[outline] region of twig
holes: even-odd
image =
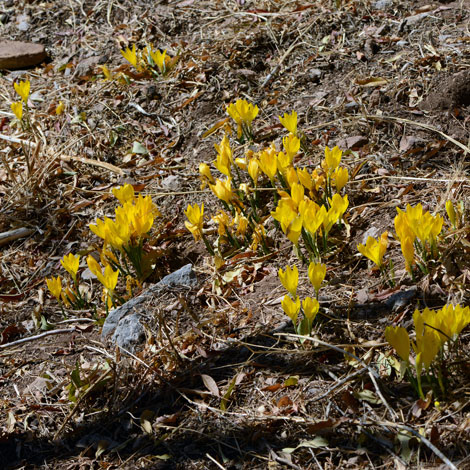
[[[226,468],[224,467],[218,462],[208,453],[206,453],[206,457],[207,457],[214,463],[215,463],[217,467],[223,470],[226,470]]]
[[[20,339],[9,343],[4,344],[0,344],[0,349],[6,349],[10,347],[29,342],[46,337],[52,335],[64,334],[67,333],[80,332],[80,330],[76,328],[71,328],[69,329],[60,329],[47,331],[38,335]]]
[[[1,246],[17,239],[26,237],[34,233],[35,231],[34,229],[30,229],[25,227],[21,227],[23,228],[20,228],[1,233],[0,234],[0,246]]]

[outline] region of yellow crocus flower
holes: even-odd
[[[231,181],[229,178],[224,181],[217,179],[215,185],[209,185],[214,194],[220,199],[228,204],[233,200],[234,196],[232,192],[231,185]]]
[[[314,189],[313,181],[311,176],[307,168],[301,168],[303,169],[298,168],[297,171],[297,176],[300,182],[304,187],[310,191]]]
[[[23,105],[22,101],[18,101],[20,102],[15,102],[10,105],[11,109],[18,120],[21,120],[23,115]]]
[[[259,177],[260,169],[259,162],[256,158],[252,158],[249,163],[247,169],[250,176],[253,181],[255,187],[257,186],[257,182]]]
[[[298,285],[299,278],[299,274],[297,266],[295,266],[292,268],[289,266],[287,266],[284,272],[281,267],[278,272],[279,278],[281,282],[284,287],[292,296],[292,297],[296,297],[296,293]]]
[[[114,188],[112,189],[112,193],[119,201],[123,206],[125,203],[134,201],[135,194],[133,186],[130,184],[124,184],[126,185],[120,187]]]
[[[75,283],[76,279],[76,276],[78,271],[80,259],[80,255],[73,255],[71,252],[70,254],[63,257],[60,261],[60,262],[65,270],[70,274],[74,281]]]
[[[285,295],[281,303],[282,307],[284,311],[291,319],[294,325],[295,326],[296,326],[298,315],[300,311],[300,300],[297,296],[294,301],[291,299],[289,295]]]
[[[310,297],[306,297],[302,302],[302,306],[304,314],[309,321],[313,323],[313,321],[317,315],[319,310],[319,304],[318,300]]]
[[[235,103],[231,103],[227,108],[227,112],[237,124],[244,122],[249,124],[255,119],[258,114],[259,110],[258,106],[248,102],[243,99],[238,99]]]
[[[280,123],[284,126],[283,127],[291,133],[295,135],[297,134],[297,115],[296,111],[292,111],[291,114],[285,113],[284,113],[283,117],[279,116]]]
[[[325,278],[326,274],[326,265],[321,263],[317,263],[311,262],[308,268],[308,277],[314,288],[317,296],[319,292],[321,285]]]
[[[29,79],[24,81],[19,82],[21,83],[14,83],[14,86],[15,90],[25,103],[27,103],[28,98],[30,91],[30,83]]]
[[[65,108],[65,104],[61,101],[59,101],[59,103],[56,108],[55,110],[55,114],[57,115],[61,115],[63,112]]]
[[[402,327],[396,326],[398,327],[387,326],[385,330],[385,338],[390,345],[394,348],[401,359],[407,362],[409,361],[410,349],[410,342],[409,335],[406,329]]]
[[[148,48],[148,52],[155,65],[157,65],[158,68],[161,74],[164,74],[166,71],[166,54],[167,50],[166,49],[162,52],[158,49],[154,51],[152,49],[150,45]]]
[[[231,165],[233,161],[232,151],[230,145],[229,141],[226,134],[221,141],[220,145],[215,144],[214,146],[217,152],[217,157],[214,163],[216,168],[223,174],[230,178],[231,174]]]
[[[349,180],[349,176],[347,168],[337,167],[332,176],[333,179],[337,190],[339,193],[347,183]]]
[[[62,284],[62,280],[61,276],[57,276],[57,278],[51,277],[53,278],[47,279],[46,280],[47,286],[52,295],[59,301],[61,300]]]
[[[200,208],[196,203],[192,206],[188,204],[185,214],[188,219],[185,223],[186,228],[193,234],[195,241],[197,241],[202,238],[203,220],[204,208],[204,204],[202,203]]]
[[[136,68],[137,68],[137,57],[136,46],[137,45],[133,44],[132,50],[128,47],[124,50],[120,51],[124,58],[132,65]]]
[[[342,150],[340,150],[338,146],[335,146],[331,151],[327,145],[325,148],[325,160],[324,160],[326,167],[326,171],[330,174],[338,167],[341,161],[342,154]]]
[[[457,228],[457,215],[453,204],[451,200],[447,200],[445,204],[445,208],[449,219],[451,223],[454,228]]]
[[[270,148],[262,151],[259,157],[259,162],[261,170],[267,175],[271,182],[273,181],[277,171],[277,157],[276,152],[274,148],[270,147]]]
[[[370,236],[367,238],[366,245],[361,244],[357,246],[359,252],[368,258],[376,264],[380,269],[383,265],[383,258],[387,248],[388,244],[388,233],[387,231],[383,233],[378,241],[371,237]]]
[[[411,237],[405,237],[400,240],[401,248],[401,250],[405,260],[405,265],[408,272],[411,272],[413,263],[414,263],[414,246],[413,241]]]
[[[300,148],[300,141],[293,133],[289,133],[289,135],[283,138],[283,147],[292,162],[294,156],[297,154]]]

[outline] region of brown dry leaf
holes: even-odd
[[[212,394],[217,397],[220,397],[220,392],[218,387],[214,379],[208,375],[204,374],[201,374],[201,377],[206,387],[211,393]]]
[[[386,85],[389,81],[384,78],[380,77],[367,77],[369,78],[362,79],[358,79],[356,80],[356,84],[357,84],[364,87],[373,87]]]

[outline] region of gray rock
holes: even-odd
[[[140,321],[139,315],[134,313],[126,316],[119,322],[112,337],[112,342],[113,342],[125,350],[133,352],[135,347],[145,340],[145,331]]]
[[[40,44],[30,43],[15,41],[0,41],[0,69],[21,69],[37,65],[46,59],[47,55],[44,46]]]
[[[373,7],[374,9],[379,10],[384,10],[393,5],[393,0],[380,0],[376,1]]]
[[[174,272],[164,277],[157,285],[161,287],[163,286],[170,287],[195,287],[197,283],[197,278],[192,268],[192,264],[188,264]]]
[[[104,323],[101,335],[104,340],[110,338],[111,342],[123,348],[132,352],[136,346],[145,340],[145,330],[140,321],[140,316],[137,308],[153,296],[158,295],[164,291],[180,287],[187,288],[191,288],[197,286],[197,277],[192,269],[192,265],[188,264],[173,273],[166,276],[160,281],[148,289],[139,296],[132,299],[109,313]]]

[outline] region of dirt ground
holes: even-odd
[[[43,43],[48,50],[48,62],[26,71],[3,71],[0,80],[0,233],[19,228],[30,229],[28,236],[0,245],[0,467],[7,469],[216,469],[453,468],[470,468],[469,330],[461,332],[458,352],[449,368],[447,394],[422,401],[386,360],[395,354],[383,337],[387,324],[410,326],[414,309],[469,302],[468,155],[470,143],[470,1],[406,1],[146,0],[7,0],[0,2],[1,38]],[[269,234],[269,253],[249,252],[232,257],[219,272],[201,240],[196,243],[184,226],[186,205],[204,202],[207,213],[214,215],[219,203],[208,188],[201,189],[199,163],[213,164],[224,130],[227,105],[240,97],[258,105],[260,112],[253,124],[256,139],[250,144],[232,144],[237,157],[275,142],[279,150],[285,133],[277,116],[296,109],[306,144],[295,163],[311,169],[319,166],[326,145],[340,147],[351,178],[346,188],[349,199],[347,234],[338,235],[338,248],[326,256],[327,282],[321,293],[319,321],[312,340],[301,344],[289,335],[293,326],[281,308],[282,288],[277,275],[279,267],[297,264],[304,282],[308,273],[281,232]],[[148,244],[160,254],[145,287],[190,262],[198,275],[197,288],[167,292],[142,307],[148,338],[132,357],[101,341],[102,309],[62,312],[45,286],[45,278],[61,273],[60,259],[72,251],[83,255],[80,271],[86,270],[85,258],[99,243],[87,225],[113,212],[112,188],[127,183],[153,199],[161,213],[159,234]],[[395,261],[396,285],[388,289],[356,247],[368,237],[394,230],[395,208],[422,203],[427,210],[444,215],[446,200],[463,201],[463,224],[457,234],[443,237],[440,264],[414,283],[406,274],[398,241],[391,239],[388,256]],[[126,47],[144,48],[150,43],[178,59],[166,77],[136,71],[119,52]],[[18,99],[12,82],[27,78],[31,81],[30,112],[34,133],[15,126],[10,104]],[[88,280],[83,281],[99,304],[101,292]],[[362,361],[352,360],[329,344],[356,354]],[[308,292],[307,281],[298,285],[302,296]],[[113,78],[106,79],[102,66],[106,64]],[[36,336],[61,328],[61,334]],[[61,101],[66,106],[61,114],[55,112]]]

